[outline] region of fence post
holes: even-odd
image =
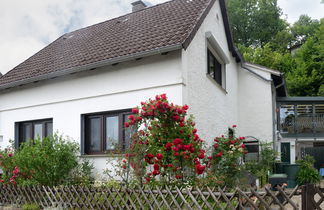
[[[315,194],[315,189],[313,184],[308,184],[303,186],[302,187],[302,210],[305,210],[316,209],[316,207],[313,202],[314,201],[314,197],[316,193]]]

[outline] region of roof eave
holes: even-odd
[[[150,50],[136,53],[124,56],[117,57],[105,60],[100,61],[93,63],[81,66],[74,67],[57,71],[43,75],[35,77],[28,79],[20,80],[0,85],[0,91],[7,89],[32,83],[36,82],[55,78],[74,73],[85,71],[96,68],[107,66],[118,63],[130,61],[140,58],[156,55],[182,49],[182,44],[174,44],[176,45],[167,46]]]

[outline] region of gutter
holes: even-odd
[[[177,45],[173,45],[154,49],[146,51],[136,53],[129,55],[117,57],[105,60],[99,61],[94,63],[88,64],[81,66],[74,67],[66,69],[35,77],[12,82],[8,83],[9,84],[0,85],[0,91],[3,90],[23,85],[40,81],[45,80],[51,79],[69,74],[71,74],[88,70],[98,68],[115,64],[128,61],[134,60],[140,58],[161,54],[165,53],[182,49],[182,44],[175,44]]]
[[[259,74],[254,71],[250,69],[243,63],[241,65],[242,68],[257,76],[258,77],[267,82],[272,82],[273,80],[272,79],[268,79]]]

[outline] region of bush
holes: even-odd
[[[235,131],[236,125],[233,125],[232,128],[229,128],[229,132],[227,136],[223,135],[214,139],[214,143],[213,147],[212,156],[207,157],[210,159],[210,171],[207,178],[212,182],[218,183],[218,185],[223,187],[225,186],[230,188],[235,186],[238,182],[241,175],[242,165],[240,161],[244,154],[247,152],[243,143],[244,137],[235,137]]]
[[[20,149],[14,153],[13,151],[8,149],[2,152],[2,157],[0,163],[1,168],[4,172],[4,176],[2,182],[8,183],[25,185],[36,184],[51,186],[63,184],[67,181],[73,169],[75,169],[78,165],[78,156],[77,158],[78,147],[78,143],[71,142],[58,135],[47,137],[41,140],[39,139],[31,140],[21,144]]]
[[[187,111],[189,107],[186,105],[180,106],[169,103],[165,94],[155,96],[155,100],[151,99],[146,102],[142,102],[140,108],[135,108],[132,110],[133,114],[129,116],[129,121],[125,123],[125,127],[131,126],[136,128],[137,132],[132,136],[132,143],[128,155],[121,166],[126,170],[131,167],[140,183],[144,182],[152,184],[192,184],[197,176],[204,173],[206,167],[205,162],[205,150],[202,150],[203,142],[197,134],[197,130],[193,121],[192,117],[187,117]]]
[[[321,177],[319,173],[313,166],[313,165],[315,161],[313,157],[309,155],[306,155],[303,160],[298,160],[297,163],[300,164],[300,169],[297,175],[297,182],[299,185],[310,184],[315,184],[321,181]]]
[[[273,171],[273,167],[276,161],[276,160],[278,153],[275,151],[273,149],[269,143],[263,143],[265,144],[261,144],[261,150],[259,159],[256,161],[245,162],[245,170],[246,170],[259,178],[261,183],[260,182],[261,186],[265,185],[268,180],[268,173]]]

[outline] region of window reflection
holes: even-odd
[[[321,134],[322,136],[324,133],[324,104],[301,103],[299,104],[281,104],[279,114],[280,126],[280,130],[281,134],[290,135],[312,136]]]
[[[281,133],[286,133],[290,134],[294,133],[295,118],[295,114],[294,110],[295,106],[290,104],[286,105],[281,105],[280,110],[280,117]]]

